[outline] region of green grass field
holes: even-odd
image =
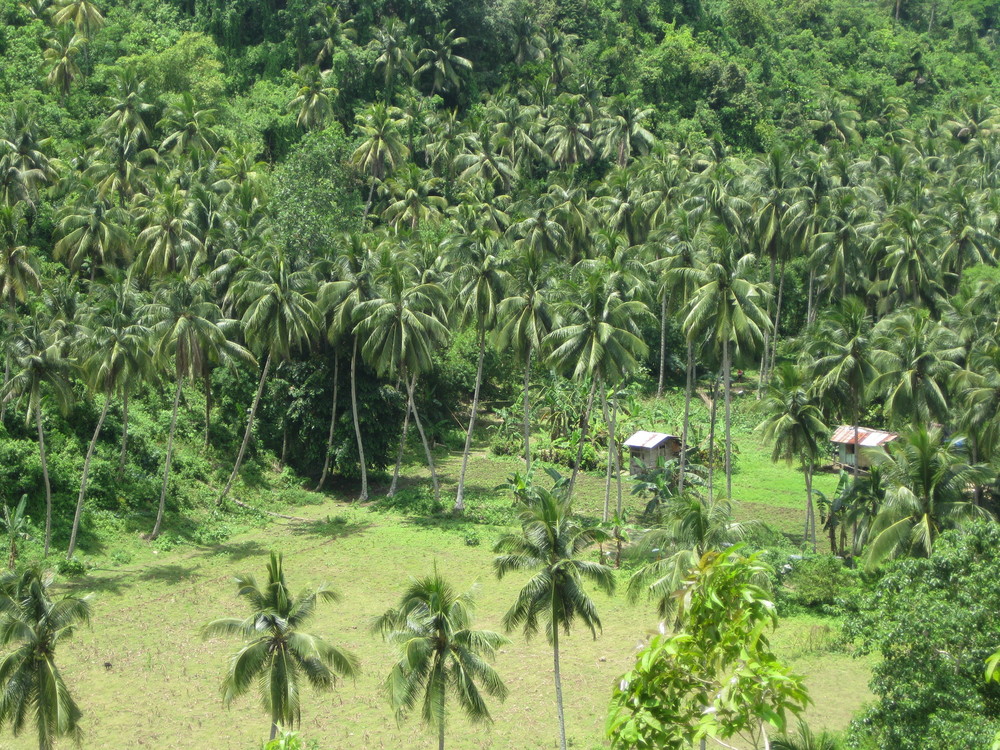
[[[324,748],[431,748],[437,741],[414,718],[398,726],[378,687],[393,658],[390,649],[367,631],[372,618],[394,604],[409,576],[426,574],[436,565],[457,587],[478,586],[479,626],[495,628],[525,577],[513,576],[499,583],[493,576],[491,546],[502,526],[443,520],[353,505],[337,493],[321,496],[296,490],[290,512],[308,521],[275,521],[255,530],[240,532],[221,544],[157,550],[134,537],[123,540],[133,558],[125,565],[112,565],[114,549],[106,548],[90,573],[71,587],[96,594],[92,626],[61,647],[59,662],[85,713],[84,748],[256,748],[266,736],[270,723],[254,699],[243,699],[227,711],[221,704],[217,687],[236,642],[202,641],[197,630],[211,618],[243,614],[242,603],[236,599],[233,576],[244,571],[261,576],[269,549],[284,552],[288,579],[295,589],[328,581],[343,595],[340,604],[323,604],[309,630],[354,651],[363,661],[362,675],[327,694],[305,694],[301,732]],[[563,641],[563,675],[569,738],[574,748],[604,748],[603,725],[612,686],[657,625],[651,606],[595,596],[605,629],[595,641],[579,629]],[[528,643],[516,632],[496,663],[511,692],[507,703],[491,705],[496,722],[490,727],[473,727],[456,714],[448,727],[450,748],[547,748],[557,744],[551,654],[543,637]],[[843,729],[867,698],[868,666],[835,648],[838,622],[802,616],[783,619],[775,638],[780,652],[806,679],[815,702],[806,716],[815,728]],[[790,535],[801,533],[802,499],[801,473],[784,465],[772,466],[767,450],[753,446],[754,436],[740,429],[740,472],[733,480],[744,500],[739,513],[761,517]],[[470,461],[468,515],[474,519],[488,504],[491,518],[503,517],[505,502],[493,489],[520,465],[516,459],[499,459],[479,450]],[[604,477],[585,475],[579,485],[578,511],[598,516],[603,499]],[[442,456],[444,500],[451,501],[460,456]],[[0,747],[26,748],[38,745],[27,735],[15,740],[4,734]],[[421,484],[427,472],[416,464],[406,467],[407,485]],[[626,502],[634,509],[641,504],[626,488]]]

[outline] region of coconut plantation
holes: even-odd
[[[885,750],[1000,748],[1000,3],[989,0],[470,0],[0,0],[0,554],[0,748],[448,748]]]

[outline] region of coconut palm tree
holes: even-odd
[[[533,359],[542,349],[544,339],[553,329],[555,312],[552,298],[552,277],[547,271],[546,257],[527,243],[515,247],[516,254],[510,266],[511,283],[508,289],[508,296],[502,300],[498,308],[498,325],[495,336],[495,347],[501,351],[512,348],[517,359],[524,364],[524,381],[522,398],[525,471],[531,470],[530,431],[530,378]]]
[[[320,601],[339,601],[339,595],[324,584],[295,596],[289,588],[284,573],[282,555],[271,552],[267,568],[267,580],[262,586],[252,574],[236,576],[237,596],[245,598],[251,610],[246,618],[221,618],[208,623],[201,631],[204,639],[224,636],[240,638],[246,642],[232,657],[221,686],[222,699],[227,706],[250,690],[260,695],[263,708],[271,719],[270,739],[274,739],[280,726],[287,728],[301,722],[301,684],[304,679],[317,690],[330,690],[339,678],[353,677],[358,671],[358,660],[353,654],[327,643],[318,636],[305,632],[303,628],[314,614]]]
[[[10,377],[0,390],[0,400],[7,401],[14,399],[22,403],[25,409],[26,426],[35,421],[46,499],[46,528],[43,554],[47,557],[51,542],[52,495],[49,477],[43,423],[43,401],[48,397],[61,410],[67,409],[73,398],[72,389],[69,381],[71,364],[66,355],[67,340],[61,335],[57,326],[49,326],[36,314],[26,320],[21,330],[16,332],[12,343],[13,371]]]
[[[370,209],[376,185],[381,180],[409,155],[409,150],[403,140],[400,132],[404,125],[403,112],[398,108],[377,101],[366,110],[356,115],[356,126],[363,139],[352,154],[351,161],[358,169],[371,175],[371,183],[363,217],[367,217]]]
[[[26,246],[19,244],[20,233],[24,223],[21,209],[16,206],[0,206],[0,304],[4,305],[7,319],[6,328],[6,340],[8,345],[4,346],[4,369],[3,380],[0,387],[9,380],[12,353],[9,344],[13,339],[14,327],[17,321],[15,307],[17,303],[26,301],[28,291],[40,289],[39,277],[34,256]],[[0,424],[4,420],[6,409],[6,401],[0,399]]]
[[[121,260],[126,261],[130,259],[131,251],[124,212],[108,203],[108,201],[98,196],[96,189],[78,204],[66,206],[58,225],[58,231],[61,236],[54,246],[53,254],[56,259],[63,260],[72,271],[80,271],[85,265],[89,266],[91,281],[95,278],[97,266]]]
[[[394,377],[406,383],[408,414],[412,413],[425,450],[435,492],[435,501],[439,496],[439,485],[431,450],[417,410],[414,394],[417,377],[432,368],[434,347],[444,344],[448,337],[448,329],[444,321],[444,290],[437,284],[420,282],[417,268],[405,259],[397,259],[383,267],[375,292],[376,296],[357,305],[354,312],[357,334],[360,338],[362,355],[379,375]],[[391,487],[388,494],[393,496],[397,483],[406,436],[407,424],[404,419],[404,428]]]
[[[251,263],[238,277],[231,292],[237,308],[242,310],[242,325],[249,345],[264,362],[257,390],[248,415],[245,433],[231,474],[217,501],[220,506],[227,497],[238,474],[252,434],[254,421],[272,361],[288,359],[295,351],[308,347],[318,333],[318,311],[312,298],[317,281],[311,270],[297,269],[282,246],[273,247],[265,245],[254,257]]]
[[[886,488],[884,502],[873,522],[869,534],[869,545],[865,553],[866,566],[873,569],[887,559],[903,555],[929,556],[941,532],[977,518],[994,518],[990,512],[974,504],[969,497],[969,487],[983,484],[995,474],[982,464],[970,464],[962,441],[945,438],[940,429],[917,426],[892,443],[889,452],[876,457],[880,461]]]
[[[164,466],[164,474],[156,521],[149,538],[155,539],[160,532],[164,511],[173,453],[173,444],[178,408],[184,379],[194,380],[202,374],[207,360],[212,359],[218,362],[240,361],[253,362],[253,357],[248,351],[234,341],[239,331],[239,323],[225,317],[213,298],[211,287],[204,278],[187,279],[175,278],[162,282],[154,293],[154,300],[140,310],[141,318],[148,322],[155,345],[153,355],[163,369],[173,368],[175,388]]]
[[[88,41],[87,37],[77,32],[75,26],[71,23],[60,26],[56,31],[54,35],[46,40],[47,46],[43,54],[45,60],[50,66],[46,81],[50,86],[59,91],[60,103],[64,103],[74,81],[82,74],[76,59],[85,49]]]
[[[215,154],[215,144],[220,139],[215,130],[216,110],[211,108],[199,109],[191,92],[184,91],[180,103],[168,108],[163,118],[157,124],[157,128],[166,133],[160,145],[160,151],[190,156],[204,153]]]
[[[322,7],[319,14],[319,20],[315,28],[319,31],[319,37],[320,47],[315,58],[315,66],[322,68],[323,64],[328,58],[332,63],[335,52],[345,45],[357,40],[357,33],[354,27],[353,19],[341,20],[339,4],[331,3]]]
[[[822,412],[814,400],[814,393],[810,392],[809,381],[803,368],[791,363],[784,363],[775,370],[761,406],[765,418],[758,427],[766,441],[773,444],[772,461],[784,460],[788,463],[797,458],[801,461],[806,483],[806,514],[804,539],[812,538],[813,551],[816,552],[816,536],[812,484],[814,466],[820,452],[820,447],[829,431],[823,421]]]
[[[490,631],[472,629],[475,605],[473,590],[459,595],[436,571],[431,576],[411,580],[398,605],[377,618],[372,629],[398,648],[400,656],[385,681],[385,688],[391,705],[399,720],[420,702],[422,721],[438,730],[438,750],[444,750],[448,700],[450,691],[467,717],[474,722],[492,722],[483,693],[504,701],[508,691],[496,671],[489,663],[499,647],[510,641],[503,635]]]
[[[50,590],[54,575],[33,566],[17,576],[9,574],[0,580],[0,646],[5,652],[0,661],[0,724],[9,725],[15,736],[21,735],[29,722],[37,732],[39,750],[53,750],[57,737],[72,737],[78,744],[82,735],[79,725],[82,713],[64,680],[55,660],[58,646],[73,636],[78,625],[89,624],[91,611],[89,596],[79,597],[70,593],[54,599]]]
[[[453,279],[455,286],[455,298],[454,309],[462,324],[474,321],[477,341],[477,368],[473,399],[465,443],[454,509],[457,513],[464,511],[465,478],[478,409],[486,346],[487,332],[495,325],[499,306],[504,297],[504,292],[508,278],[501,257],[505,248],[505,240],[501,236],[489,230],[480,228],[456,237],[451,245],[454,250],[457,266]]]
[[[554,678],[561,750],[566,750],[567,746],[560,668],[559,633],[569,634],[573,622],[579,619],[595,638],[601,623],[595,604],[584,588],[584,582],[588,580],[610,596],[615,588],[615,574],[609,566],[580,559],[581,553],[593,544],[608,540],[607,534],[599,528],[584,528],[573,520],[568,484],[562,479],[551,490],[533,484],[519,508],[520,533],[505,534],[495,545],[494,569],[499,579],[517,571],[536,571],[531,579],[521,588],[513,604],[503,617],[503,625],[508,632],[521,627],[528,638],[538,632],[540,622],[544,624],[546,636],[553,649]]]
[[[442,92],[456,90],[461,86],[459,71],[471,71],[473,66],[470,60],[457,54],[456,48],[467,43],[468,39],[456,35],[455,29],[447,29],[443,23],[434,33],[430,46],[421,50],[417,58],[419,65],[413,73],[414,81],[430,74],[432,95]]]
[[[640,335],[642,322],[651,315],[644,302],[634,299],[625,299],[618,289],[614,289],[602,266],[582,267],[568,290],[565,306],[560,312],[561,323],[544,340],[550,362],[565,375],[577,381],[591,380],[587,404],[582,420],[580,440],[568,489],[572,496],[581,461],[595,395],[599,389],[604,401],[607,386],[638,367],[638,359],[646,354],[648,348]]]
[[[332,80],[333,76],[332,71],[320,71],[318,67],[304,66],[296,74],[300,84],[295,97],[288,103],[288,111],[297,111],[296,124],[306,130],[321,129],[333,114],[333,101],[339,93]]]
[[[107,134],[117,134],[141,146],[147,146],[151,143],[152,133],[147,121],[155,110],[155,106],[150,102],[146,89],[146,83],[134,65],[112,71],[112,75],[115,86],[115,93],[108,97],[106,105],[110,113],[101,125],[101,130]]]
[[[361,477],[361,491],[358,499],[365,502],[368,498],[367,469],[357,401],[356,378],[359,343],[359,338],[356,326],[355,311],[359,304],[375,297],[375,281],[379,267],[379,256],[362,235],[352,234],[347,237],[335,262],[334,279],[321,285],[317,295],[318,307],[325,314],[328,341],[335,346],[346,336],[350,336],[352,341],[351,366],[350,376],[352,413]]]
[[[391,16],[383,27],[375,30],[371,45],[378,54],[374,64],[376,73],[382,71],[384,101],[389,102],[393,96],[396,77],[401,73],[412,77],[417,58],[412,49],[407,26],[397,18]]]
[[[137,211],[142,229],[135,240],[139,250],[138,261],[145,275],[151,277],[178,272],[189,272],[198,266],[203,259],[204,243],[200,235],[192,213],[192,204],[186,191],[175,184],[171,189],[158,192]]]
[[[634,106],[634,103],[622,97],[615,97],[611,100],[607,116],[596,123],[598,134],[596,141],[605,157],[611,159],[622,169],[628,164],[634,152],[644,155],[648,153],[655,140],[653,135],[645,126],[645,121],[650,118],[655,110],[649,108],[645,109]]]
[[[683,324],[687,339],[692,343],[705,338],[716,350],[721,349],[725,412],[725,465],[727,497],[732,495],[731,446],[731,374],[733,354],[750,353],[764,338],[764,334],[773,327],[762,304],[766,300],[767,288],[752,281],[751,277],[756,258],[753,254],[741,252],[736,238],[720,225],[713,228],[713,239],[716,245],[716,252],[703,268],[696,268],[685,271],[696,284]]]
[[[103,406],[85,457],[81,478],[81,483],[66,558],[72,559],[76,546],[77,535],[84,504],[91,461],[114,395],[126,392],[138,382],[153,377],[153,361],[149,328],[126,314],[128,289],[118,290],[105,286],[98,289],[93,307],[85,311],[83,323],[84,340],[77,344],[80,351],[78,366],[91,393],[103,395]],[[131,286],[131,278],[127,278],[121,283]]]
[[[104,27],[105,20],[97,5],[89,0],[68,0],[53,14],[53,20],[56,25],[71,24],[82,31],[88,39],[92,38],[94,32]]]

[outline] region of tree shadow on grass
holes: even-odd
[[[327,516],[327,518],[290,524],[289,528],[294,535],[311,537],[331,541],[363,533],[373,525],[369,523],[351,522],[339,516]]]
[[[248,541],[233,543],[226,543],[210,546],[203,547],[199,550],[198,555],[203,557],[226,556],[233,562],[240,561],[252,557],[265,554],[267,550],[257,540],[250,540]]]
[[[114,575],[104,576],[96,576],[86,575],[67,582],[60,587],[65,592],[77,595],[81,595],[89,593],[107,593],[121,596],[125,590],[132,588],[133,584],[125,582],[128,576],[123,572]]]
[[[197,572],[201,565],[191,566],[186,566],[174,564],[153,566],[147,569],[139,576],[138,580],[146,582],[161,582],[170,585],[192,581],[203,576]]]

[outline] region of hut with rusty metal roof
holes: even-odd
[[[838,448],[838,461],[841,466],[853,469],[856,463],[859,469],[869,469],[872,463],[871,455],[875,450],[884,446],[898,438],[898,434],[866,427],[842,425],[837,428],[831,438],[831,442]]]
[[[660,459],[668,460],[678,456],[682,448],[681,439],[676,436],[664,433],[645,431],[638,431],[624,441],[624,445],[629,449],[630,459],[630,474],[635,475],[656,468]]]

